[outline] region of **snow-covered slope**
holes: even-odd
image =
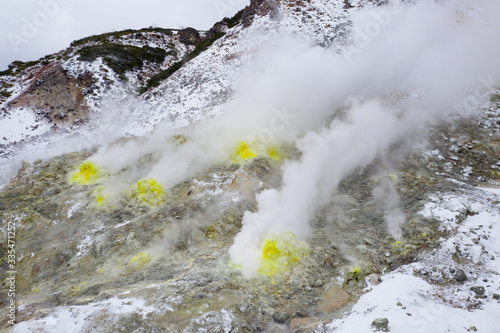
[[[451,232],[451,236],[441,240],[438,248],[420,255],[417,262],[404,266],[383,276],[381,284],[367,287],[367,294],[363,295],[350,312],[343,317],[326,326],[326,332],[366,332],[376,318],[389,318],[389,329],[393,332],[497,332],[500,321],[497,314],[500,309],[499,246],[499,224],[500,218],[498,206],[500,189],[474,188],[462,184],[463,188],[457,193],[450,194],[441,192],[432,196],[420,214],[426,217],[440,220],[441,228]]]

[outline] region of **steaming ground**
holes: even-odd
[[[500,44],[494,33],[500,28],[498,20],[499,6],[491,1],[437,3],[433,1],[421,1],[406,8],[399,5],[361,10],[353,18],[353,44],[345,46],[342,52],[311,46],[286,34],[278,38],[279,42],[266,42],[264,51],[257,51],[255,61],[239,82],[240,93],[224,107],[223,115],[213,120],[191,125],[180,130],[160,124],[156,130],[142,139],[103,147],[90,159],[110,170],[116,172],[132,164],[145,154],[152,154],[153,166],[129,170],[126,179],[117,179],[115,188],[132,184],[141,178],[156,178],[165,188],[169,188],[218,162],[225,161],[241,140],[263,146],[288,144],[295,145],[303,156],[297,161],[288,161],[282,166],[283,184],[281,188],[264,191],[257,196],[259,212],[246,212],[242,229],[230,251],[233,262],[241,267],[247,277],[256,276],[265,234],[292,232],[305,241],[311,234],[310,222],[315,212],[327,202],[343,178],[372,162],[377,157],[387,153],[392,143],[408,141],[408,147],[415,138],[425,134],[425,129],[453,112],[467,114],[481,102],[478,93],[488,88],[484,78],[496,78],[500,76],[497,60],[500,53]],[[385,207],[389,233],[396,238],[400,237],[400,227],[405,221],[396,197]],[[165,145],[169,138],[181,132],[190,138],[183,146]],[[380,194],[376,188],[373,196]]]
[[[353,16],[352,44],[326,49],[281,31],[252,49],[252,56],[236,85],[239,89],[231,99],[192,123],[173,123],[170,118],[156,124],[154,130],[144,128],[125,136],[128,116],[152,106],[145,101],[130,98],[110,106],[92,126],[82,147],[78,136],[47,147],[47,156],[93,147],[100,147],[27,165],[5,197],[6,207],[25,207],[13,201],[17,196],[26,202],[36,194],[43,197],[24,223],[38,247],[19,264],[36,278],[26,288],[21,310],[30,320],[17,326],[17,331],[75,328],[96,329],[109,318],[114,328],[140,329],[137,325],[150,328],[160,322],[173,331],[194,332],[209,329],[229,332],[234,327],[258,331],[287,328],[306,317],[318,331],[368,331],[372,319],[391,315],[391,328],[403,330],[410,316],[396,305],[400,301],[416,319],[416,327],[443,330],[454,328],[450,322],[438,323],[442,312],[457,320],[467,317],[456,331],[472,330],[473,325],[492,333],[489,323],[478,323],[479,318],[494,318],[498,267],[493,260],[499,253],[494,241],[498,218],[498,198],[457,180],[472,181],[469,175],[498,169],[477,170],[473,160],[466,169],[455,171],[466,163],[453,155],[466,148],[477,155],[492,151],[481,143],[436,130],[441,121],[469,116],[481,109],[500,74],[499,5],[492,1],[421,1],[405,6],[394,4],[361,10]],[[263,267],[263,258],[284,249],[282,243],[300,250],[281,251],[293,259],[311,253],[286,283],[257,274],[276,271],[275,262]],[[141,180],[154,178],[166,191],[164,207],[157,209],[135,202],[130,189]],[[62,177],[86,158],[108,173],[98,185],[70,185]],[[419,302],[436,306],[435,294],[443,295],[454,307],[438,306],[434,316],[424,317]],[[348,316],[331,322],[365,287],[368,292]],[[438,132],[447,149],[426,152],[429,135]],[[487,301],[469,292],[484,275]],[[376,288],[381,272],[418,259],[422,260],[386,276]],[[423,210],[413,200],[427,191],[437,189]],[[454,273],[458,268],[467,272],[469,279],[463,286],[454,284]],[[98,192],[115,200],[100,209],[95,202]],[[41,240],[66,237],[63,244],[43,248]],[[439,232],[453,234],[442,247],[437,247]],[[385,231],[372,224],[378,212],[385,225]],[[437,248],[430,255],[422,249],[430,243]],[[244,154],[266,156],[240,161]],[[466,310],[483,310],[478,316],[466,315]],[[294,314],[282,323],[280,312]],[[407,190],[410,204],[398,197]],[[418,174],[418,169],[432,170],[433,174]],[[58,273],[43,278],[47,268]],[[65,274],[78,274],[70,281],[64,280]],[[414,162],[421,149],[424,161]],[[261,30],[250,35],[258,41]],[[443,221],[441,230],[431,225]],[[374,265],[366,267],[359,257]],[[407,169],[392,172],[403,164]],[[78,221],[78,230],[70,229]]]
[[[295,67],[284,65],[274,67],[264,74],[265,79],[259,82],[272,82],[255,96],[265,96],[272,101],[290,92],[294,113],[304,127],[290,130],[302,134],[295,144],[302,154],[301,160],[288,162],[283,167],[283,184],[281,189],[264,191],[257,196],[259,211],[245,213],[243,227],[230,251],[232,260],[242,267],[244,274],[248,277],[257,275],[263,240],[266,234],[292,232],[305,240],[311,233],[310,223],[316,210],[322,207],[336,190],[340,181],[355,170],[366,166],[396,142],[411,140],[431,124],[437,122],[451,112],[471,112],[467,109],[453,107],[458,97],[462,99],[479,84],[477,77],[491,75],[497,78],[500,73],[497,61],[500,51],[500,43],[496,42],[493,33],[498,25],[496,18],[500,7],[490,2],[483,2],[475,6],[474,16],[457,11],[456,4],[422,1],[392,17],[387,8],[362,11],[354,21],[353,31],[368,32],[375,19],[385,18],[388,25],[372,38],[360,33],[354,38],[366,38],[363,49],[355,43],[356,50],[345,51],[346,57],[316,49],[286,57],[284,52],[278,58],[294,59]],[[406,221],[389,186],[390,194],[385,216],[390,234],[397,239],[401,236],[400,226]],[[335,118],[329,125],[324,126],[306,121],[310,114],[323,116],[322,121],[327,122],[329,118]],[[374,190],[374,196],[379,197],[379,188]]]
[[[500,43],[495,34],[499,29],[500,6],[490,0],[475,3],[421,1],[404,8],[400,5],[362,10],[354,16],[353,43],[340,52],[308,45],[286,34],[275,42],[266,44],[265,51],[257,52],[255,62],[239,83],[240,91],[231,102],[225,105],[223,115],[213,120],[181,129],[190,139],[182,146],[165,146],[166,140],[181,131],[162,125],[145,139],[103,147],[90,159],[112,171],[121,170],[148,153],[153,155],[154,165],[146,169],[131,170],[126,180],[120,179],[116,183],[129,185],[142,178],[156,178],[164,187],[169,188],[218,162],[227,160],[240,140],[263,145],[294,144],[303,156],[297,161],[288,161],[282,166],[283,182],[282,188],[263,191],[257,198],[259,211],[245,213],[242,229],[230,250],[232,261],[241,267],[246,277],[257,275],[263,240],[267,234],[292,232],[305,241],[311,234],[310,222],[315,212],[328,202],[341,180],[356,170],[364,167],[383,154],[396,142],[408,141],[409,147],[415,138],[425,134],[425,129],[454,112],[469,114],[481,102],[478,93],[487,89],[483,78],[500,77],[500,70],[497,63],[500,52]],[[399,239],[405,218],[398,207],[398,200],[388,187],[393,203],[386,203],[385,214],[390,234]],[[256,67],[261,69],[256,73],[249,71]],[[380,194],[376,188],[373,196]]]

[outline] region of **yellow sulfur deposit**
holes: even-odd
[[[360,269],[358,268],[354,268],[351,273],[352,273],[352,278],[357,282],[359,282],[360,276]]]
[[[81,285],[73,286],[72,285],[70,295],[74,297],[75,297],[80,293],[81,289],[81,287],[85,286],[86,284],[86,282],[82,282]]]
[[[84,161],[74,172],[70,174],[70,183],[76,183],[82,185],[94,184],[100,179],[101,175],[101,169],[94,164],[93,162],[89,161]]]
[[[141,253],[131,259],[131,263],[134,265],[137,270],[141,269],[152,260],[149,254],[145,252],[141,252]]]
[[[243,161],[251,159],[257,156],[257,155],[253,150],[249,149],[249,148],[246,142],[242,141],[241,141],[239,145],[236,149],[234,153],[232,158],[233,162],[238,163],[242,162]]]
[[[305,242],[297,240],[294,234],[290,232],[279,235],[271,235],[266,237],[263,242],[261,262],[259,272],[265,275],[274,276],[279,273],[287,271],[295,264],[297,263],[309,253],[309,248]]]
[[[106,197],[104,194],[104,187],[102,186],[98,186],[100,187],[95,188],[92,194],[95,197],[97,205],[101,207],[103,207],[106,203]]]
[[[171,139],[170,137],[169,143],[171,143],[177,146],[180,146],[184,144],[190,140],[190,139],[187,135],[183,134],[177,134],[179,135],[174,135]]]
[[[278,148],[276,147],[269,147],[266,149],[268,155],[273,161],[278,162],[283,160],[283,158],[278,150]]]
[[[232,160],[235,163],[241,163],[252,159],[258,156],[268,157],[277,162],[283,161],[284,157],[282,153],[276,146],[265,146],[264,144],[260,144],[256,142],[249,144],[241,140],[239,144],[233,151]]]
[[[130,198],[135,198],[143,202],[152,206],[156,206],[160,204],[164,201],[165,197],[165,193],[161,184],[159,184],[155,179],[152,178],[140,180],[135,184],[132,187],[130,194]]]
[[[97,203],[99,206],[103,206],[104,204],[104,196],[100,195],[97,195],[96,199]]]

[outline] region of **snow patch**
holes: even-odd
[[[371,323],[375,318],[389,318],[389,329],[393,332],[409,333],[428,332],[474,332],[497,333],[500,326],[500,303],[492,297],[494,293],[498,294],[500,285],[500,209],[496,203],[498,198],[496,190],[491,194],[481,190],[473,189],[460,194],[436,194],[424,208],[420,215],[440,220],[453,235],[447,239],[443,239],[439,248],[422,255],[418,262],[402,267],[382,277],[382,282],[360,298],[349,313],[342,318],[334,321],[325,327],[327,332],[372,332]],[[467,280],[462,284],[453,280],[453,272],[460,269],[467,275]],[[470,288],[475,286],[485,287],[484,297],[479,297]]]
[[[116,296],[108,300],[81,306],[69,306],[56,308],[53,312],[46,317],[40,319],[23,322],[16,324],[13,330],[14,333],[31,332],[52,332],[50,333],[84,332],[93,331],[92,321],[91,318],[103,316],[114,317],[136,313],[140,313],[144,319],[147,314],[159,311],[156,307],[146,305],[146,301],[142,299],[121,299]]]
[[[68,219],[72,217],[74,213],[78,211],[81,207],[86,206],[82,203],[76,203],[69,209],[67,215]]]
[[[15,108],[17,109],[12,109],[7,113],[0,117],[0,127],[1,139],[5,143],[20,141],[29,137],[44,134],[50,130],[50,126],[46,121],[39,119],[32,111],[22,108]]]

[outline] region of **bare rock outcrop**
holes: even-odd
[[[53,66],[49,65],[42,68],[36,73],[31,85],[18,97],[9,103],[11,107],[24,107],[32,109],[39,115],[45,118],[50,122],[61,124],[72,124],[76,122],[84,121],[88,117],[89,109],[85,101],[84,90],[91,86],[93,78],[89,75],[76,78],[69,76],[58,63]]]

